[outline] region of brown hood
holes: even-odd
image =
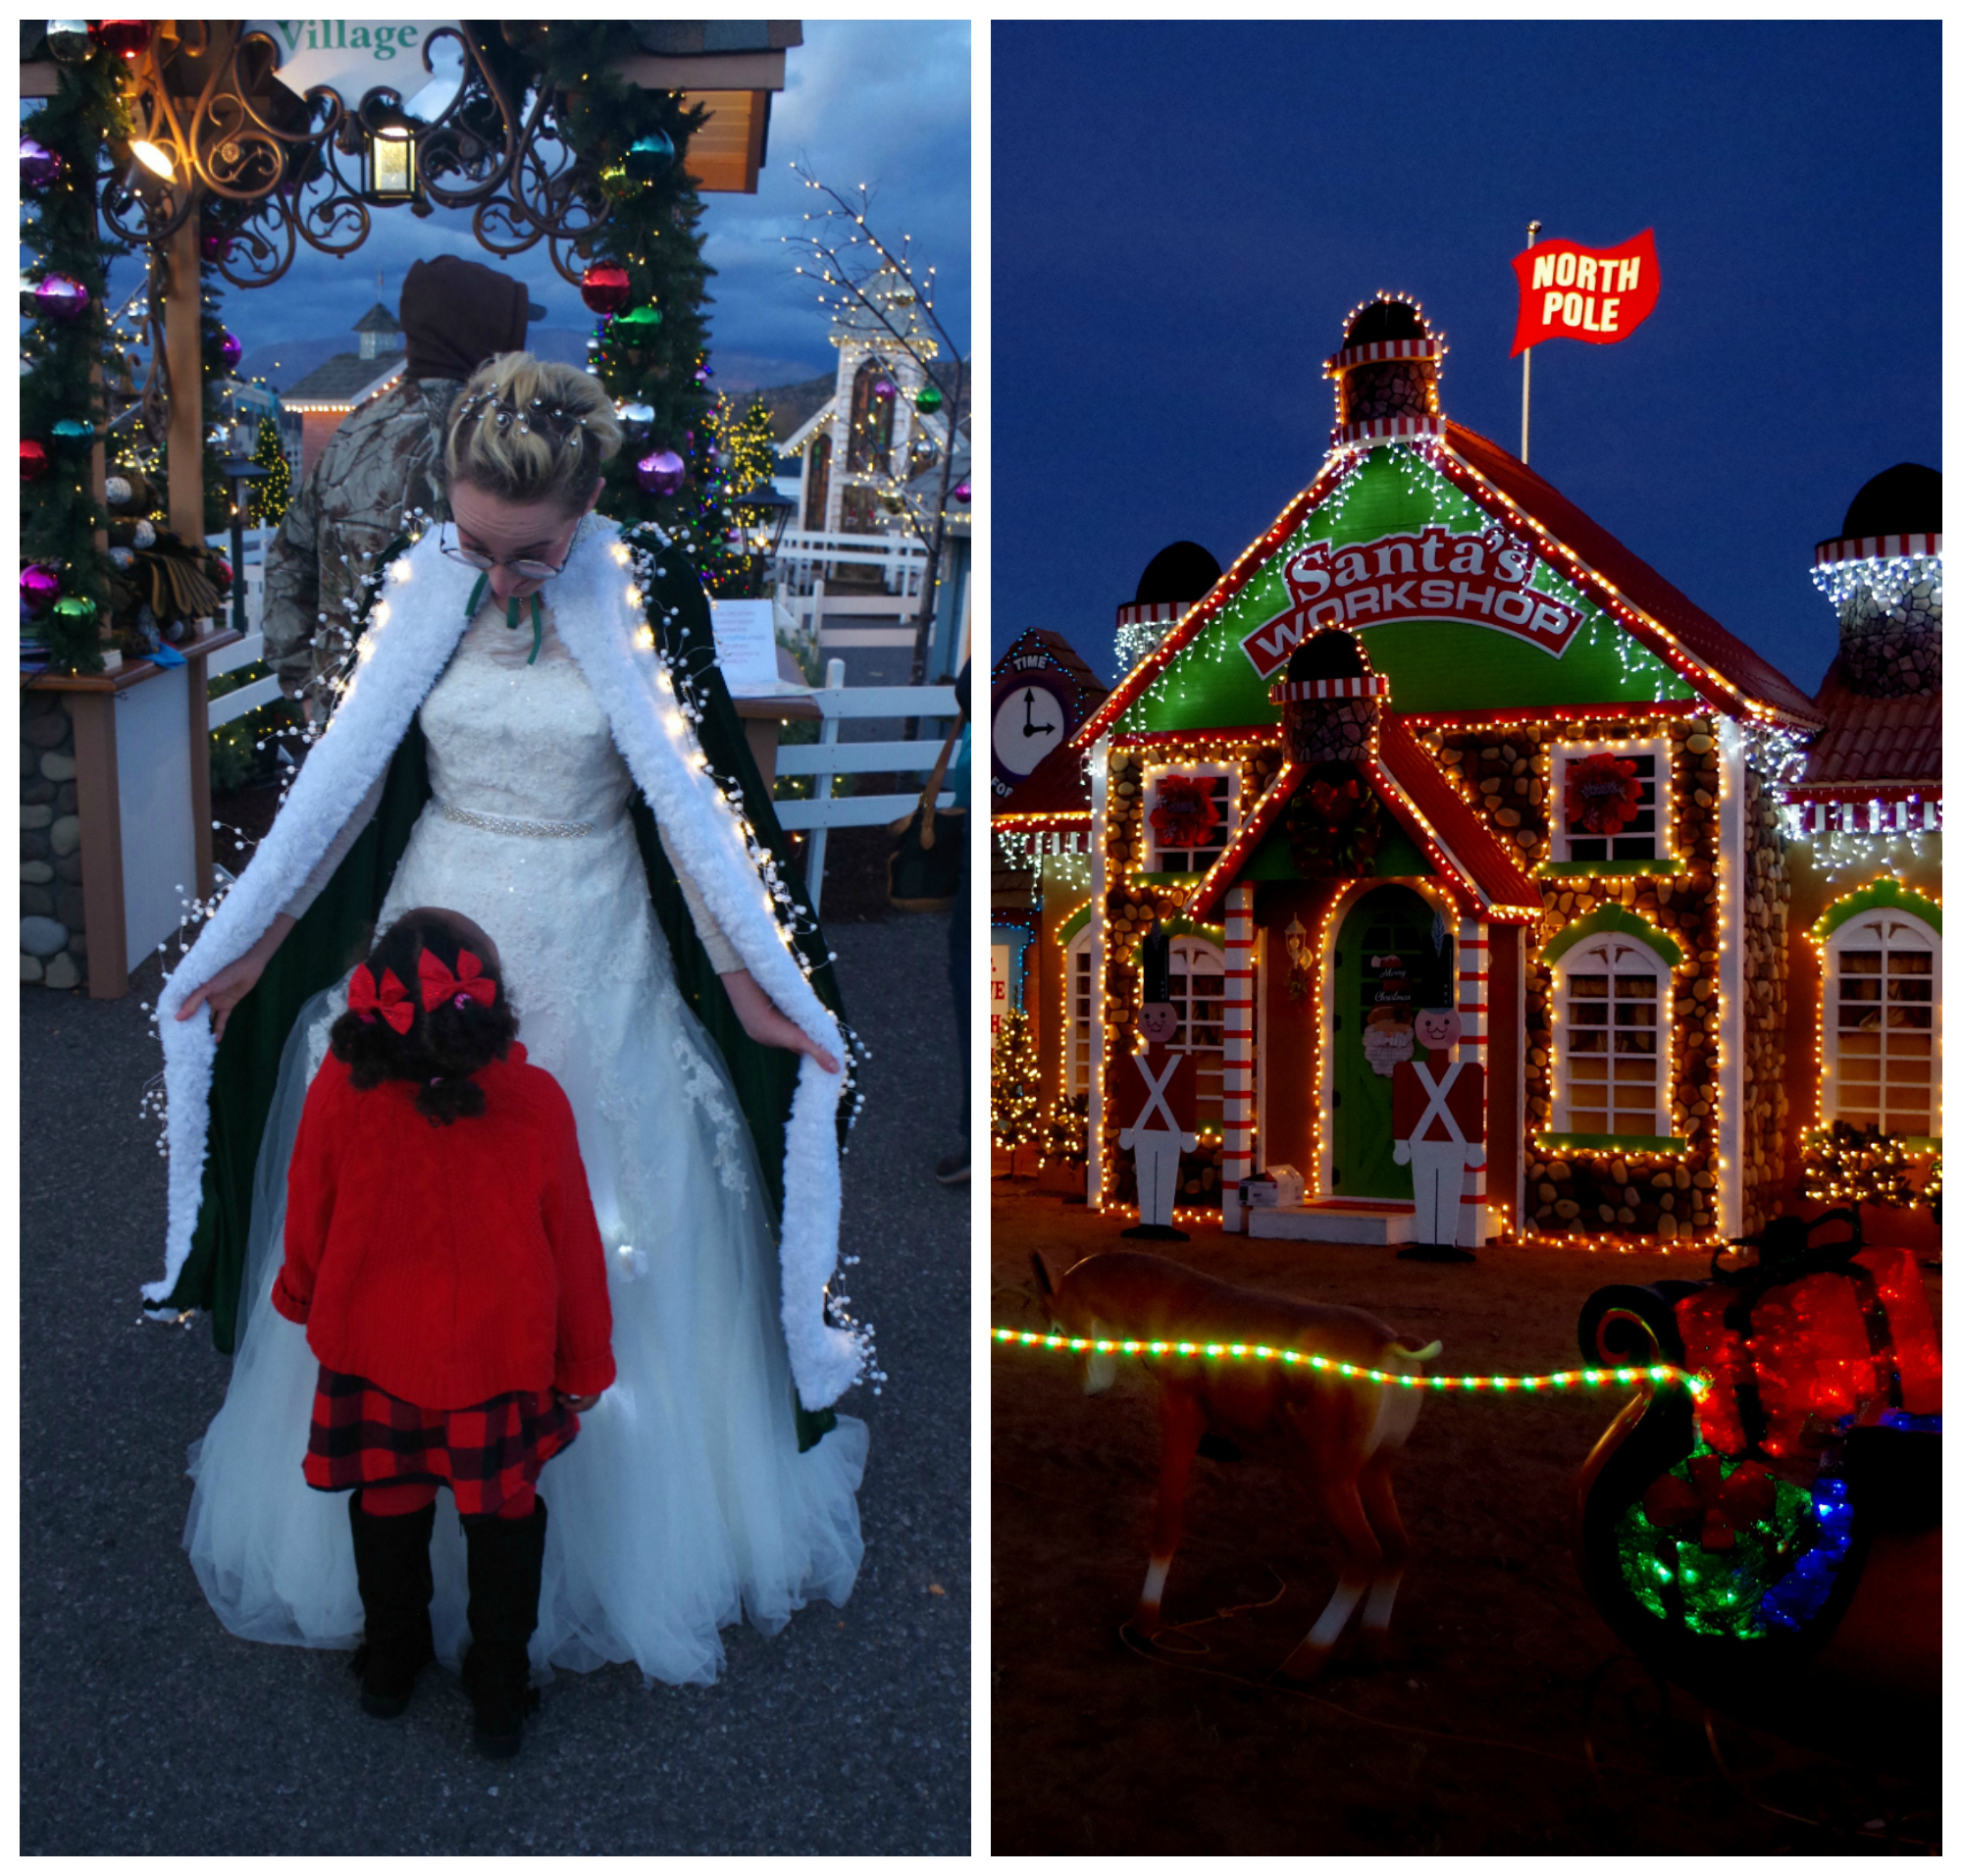
[[[492,355],[525,349],[529,295],[523,284],[477,262],[447,255],[413,263],[401,290],[399,317],[406,340],[406,378],[465,381]]]

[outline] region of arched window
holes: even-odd
[[[1670,1028],[1670,970],[1653,950],[1625,933],[1612,932],[1575,946],[1557,962],[1555,987],[1555,1132],[1589,1136],[1650,1138],[1670,1136],[1667,1065]]]
[[[804,483],[805,503],[802,526],[807,530],[819,533],[825,529],[832,446],[830,435],[826,432],[813,439],[807,450]]]
[[[1170,939],[1169,973],[1170,1000],[1179,1012],[1179,1027],[1170,1046],[1193,1056],[1197,1089],[1197,1123],[1217,1128],[1223,1121],[1225,966],[1222,953],[1210,942],[1191,934]]]
[[[1088,1090],[1090,1075],[1094,981],[1094,933],[1088,921],[1069,942],[1064,953],[1064,1055],[1062,1076],[1064,1095],[1072,1097]]]
[[[1940,950],[1938,937],[1925,921],[1895,908],[1881,908],[1840,924],[1828,943],[1822,1016],[1824,1069],[1822,1118],[1897,1135],[1926,1136],[1939,1132],[1940,1013]]]
[[[852,473],[875,471],[884,475],[891,472],[891,449],[896,396],[879,398],[872,389],[882,378],[896,383],[887,367],[876,359],[867,359],[854,376],[852,397],[847,470]]]

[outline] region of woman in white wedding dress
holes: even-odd
[[[848,1417],[800,1453],[771,1213],[749,1130],[717,1047],[679,995],[628,807],[635,788],[607,709],[557,627],[551,598],[588,589],[553,577],[607,552],[612,531],[589,514],[619,434],[605,391],[586,374],[510,354],[485,367],[458,397],[447,450],[452,517],[440,547],[485,572],[470,595],[469,623],[419,710],[432,791],[387,891],[381,924],[417,906],[448,907],[476,920],[496,942],[528,1053],[569,1095],[608,1261],[617,1379],[542,1482],[550,1510],[534,1662],[581,1670],[631,1659],[650,1681],[707,1683],[723,1665],[719,1629],[744,1617],[772,1633],[811,1597],[844,1602],[862,1557],[855,1499],[867,1445],[864,1424]],[[282,1256],[285,1169],[305,1093],[347,994],[345,978],[305,1006],[288,1038],[258,1160],[235,1368],[224,1406],[191,1455],[196,1485],[184,1542],[207,1596],[229,1629],[252,1639],[315,1646],[352,1646],[363,1625],[345,1507],[301,1479],[316,1368],[303,1333],[268,1301]],[[183,999],[181,1017],[208,1005],[219,1030],[376,809],[380,781],[257,945]],[[677,859],[675,868],[697,932],[749,1035],[838,1067],[755,983]],[[439,1656],[454,1666],[465,1641],[463,1537],[447,1495],[439,1501],[432,1615]]]

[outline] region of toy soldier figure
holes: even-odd
[[[407,352],[401,377],[390,389],[348,416],[330,439],[266,551],[265,654],[287,698],[301,704],[310,723],[323,726],[334,704],[327,686],[353,649],[348,604],[359,597],[359,580],[382,552],[405,533],[404,514],[420,507],[432,525],[447,512],[442,499],[442,441],[454,396],[480,364],[500,353],[525,349],[527,320],[544,316],[521,283],[477,262],[443,256],[412,264],[403,284],[399,316]]]
[[[1454,1008],[1421,1009],[1416,1017],[1416,1038],[1429,1054],[1427,1062],[1396,1062],[1392,1074],[1392,1126],[1395,1162],[1412,1167],[1418,1240],[1398,1251],[1399,1258],[1442,1262],[1475,1262],[1474,1254],[1460,1242],[1465,1227],[1462,1202],[1466,1171],[1485,1165],[1484,1071],[1480,1065],[1451,1059],[1462,1034],[1462,1018]]]
[[[1178,1029],[1178,1011],[1169,998],[1169,939],[1155,930],[1143,940],[1141,954],[1145,987],[1139,1026],[1148,1044],[1144,1052],[1127,1057],[1117,1068],[1114,1090],[1120,1128],[1118,1145],[1134,1154],[1140,1223],[1124,1231],[1124,1236],[1182,1241],[1189,1235],[1172,1225],[1181,1152],[1194,1150],[1199,1142],[1188,1124],[1195,1107],[1196,1077],[1190,1056],[1169,1046]]]

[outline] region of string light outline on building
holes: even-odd
[[[1681,1385],[1699,1401],[1714,1383],[1708,1375],[1668,1364],[1562,1371],[1536,1376],[1432,1376],[1400,1374],[1264,1344],[1067,1336],[1036,1331],[990,1328],[989,1338],[999,1344],[1072,1352],[1161,1357],[1250,1360],[1305,1367],[1363,1381],[1445,1390],[1451,1389],[1534,1392],[1581,1384],[1593,1387],[1610,1381],[1624,1385]]]

